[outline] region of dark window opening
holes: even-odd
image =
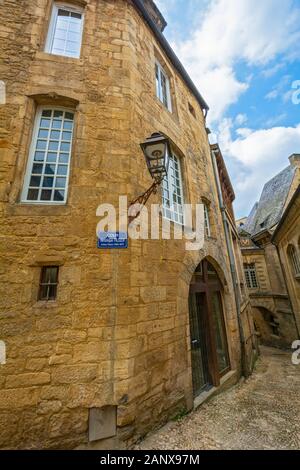
[[[59,268],[56,266],[44,266],[41,271],[41,275],[39,289],[38,300],[45,301],[56,300],[57,295],[58,277]]]
[[[280,336],[279,329],[279,323],[277,319],[273,316],[271,316],[270,319],[270,324],[272,331],[273,335],[278,336]]]
[[[188,102],[188,107],[190,112],[194,117],[195,119],[196,117],[196,113],[194,107],[189,103]]]

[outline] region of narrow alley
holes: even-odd
[[[185,450],[238,450],[299,449],[300,445],[300,365],[296,366],[291,363],[291,353],[269,348],[262,347],[260,358],[253,376],[224,393],[215,397],[192,413],[179,421],[170,423],[140,444],[139,449],[146,450]]]

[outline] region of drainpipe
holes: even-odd
[[[235,300],[236,306],[239,331],[241,347],[241,362],[242,374],[247,378],[250,374],[247,362],[245,337],[242,322],[241,313],[241,309],[240,296],[237,283],[238,279],[236,270],[234,254],[233,252],[229,230],[227,217],[219,177],[217,165],[216,155],[214,150],[211,150],[213,167],[217,188],[219,202],[225,234],[226,242],[230,264],[230,267],[234,291]]]

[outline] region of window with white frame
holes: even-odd
[[[204,204],[204,221],[205,235],[208,237],[212,236],[211,235],[210,219],[209,216],[209,209],[207,205],[208,204]]]
[[[184,204],[183,197],[183,190],[181,170],[180,162],[179,158],[175,154],[171,154],[169,162],[169,167],[168,174],[163,181],[162,188],[163,213],[164,217],[172,221],[182,224],[184,223],[183,204]]]
[[[156,92],[157,96],[160,100],[171,113],[172,111],[171,97],[170,88],[170,81],[166,73],[160,63],[156,61],[155,65],[156,83]]]
[[[257,277],[255,264],[253,263],[251,264],[244,264],[244,269],[246,281],[247,285],[249,289],[256,289],[259,287]]]
[[[66,203],[69,173],[74,122],[74,112],[65,109],[51,108],[40,108],[37,113],[33,135],[31,147],[22,195],[22,202],[61,204]]]
[[[53,54],[71,57],[75,58],[79,58],[81,49],[83,26],[83,10],[75,6],[65,5],[62,3],[54,3],[46,45],[46,52]]]

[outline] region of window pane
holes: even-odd
[[[64,201],[65,195],[65,191],[59,190],[55,190],[54,195],[54,200],[57,201]]]
[[[33,169],[32,173],[35,174],[41,174],[43,170],[43,165],[41,164],[35,164],[33,165]]]
[[[62,139],[63,140],[67,141],[71,141],[72,134],[70,133],[72,132],[63,132]]]
[[[45,129],[41,129],[39,132],[38,137],[40,138],[47,139],[48,137],[48,135],[49,131]]]
[[[61,9],[59,9],[58,12],[58,16],[63,17],[69,17],[70,13],[69,11]]]
[[[38,295],[39,300],[55,300],[57,295],[58,273],[58,267],[53,267],[42,267],[40,286],[39,291],[39,297]]]
[[[47,146],[47,142],[42,140],[38,140],[37,143],[36,148],[39,150],[45,150]]]
[[[57,170],[57,174],[60,175],[67,175],[67,171],[68,167],[65,165],[59,165]]]
[[[48,300],[48,286],[40,286],[39,300]]]
[[[70,144],[65,142],[62,142],[61,144],[60,151],[67,152],[70,150]]]
[[[29,189],[28,192],[27,196],[27,200],[34,201],[36,201],[38,199],[38,195],[39,191],[38,189]]]
[[[62,125],[62,121],[60,120],[54,120],[52,124],[52,128],[55,129],[61,129]]]
[[[56,139],[57,141],[60,137],[60,131],[54,130],[52,130],[50,136],[51,139]]]
[[[66,182],[66,178],[57,177],[56,180],[56,187],[59,188],[65,188]]]
[[[55,141],[50,141],[49,146],[49,150],[55,151],[58,150],[59,144],[59,142]]]
[[[50,126],[50,122],[52,122],[48,119],[41,119],[40,127],[45,128],[49,128]]]
[[[52,113],[52,110],[43,110],[42,115],[44,117],[51,117]]]
[[[57,295],[56,293],[57,291],[57,287],[56,285],[52,285],[50,286],[49,287],[48,300],[55,300]]]
[[[47,162],[51,163],[55,163],[57,159],[57,153],[53,153],[49,152],[47,156]]]
[[[73,126],[73,123],[68,121],[64,121],[64,126],[62,127],[66,130],[71,130]]]
[[[55,110],[57,111],[54,111],[54,118],[62,118],[63,116],[63,111],[59,110]]]
[[[45,153],[43,152],[35,152],[35,155],[34,160],[37,161],[44,161],[45,155]]]
[[[51,200],[52,192],[51,190],[42,190],[41,195],[41,200],[44,201],[49,201]]]
[[[32,176],[30,182],[30,186],[33,187],[38,187],[40,186],[40,182],[41,178],[40,176]]]
[[[81,14],[72,12],[71,15],[72,18],[81,19]]]
[[[59,162],[60,163],[68,163],[69,155],[64,153],[60,153]]]
[[[47,164],[45,168],[45,172],[48,176],[48,174],[50,175],[54,175],[55,173],[56,166],[55,165],[51,165]]]
[[[54,178],[52,177],[44,177],[43,183],[43,187],[51,188],[52,187],[54,182]]]
[[[157,62],[155,66],[156,82],[156,90],[157,96],[160,100],[166,107],[167,109],[171,109],[171,105],[169,97],[169,90],[170,88],[169,79],[161,66],[160,66]]]

